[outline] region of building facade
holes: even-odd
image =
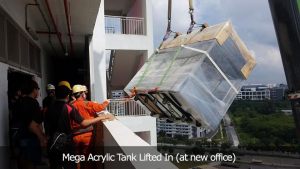
[[[236,98],[236,100],[270,100],[270,90],[268,86],[264,85],[246,85],[242,87]]]
[[[151,145],[156,147],[156,127],[155,118],[150,116],[150,113],[145,113],[144,108],[133,100],[123,100],[125,93],[122,91],[136,73],[144,63],[151,55],[153,51],[153,35],[152,12],[152,2],[148,0],[138,0],[134,1],[130,0],[106,0],[101,2],[93,34],[89,46],[90,80],[91,96],[92,100],[100,101],[106,98],[113,99],[109,108],[110,111],[118,116],[118,120]]]
[[[287,85],[283,84],[270,84],[266,85],[246,85],[242,87],[236,98],[236,100],[271,100],[278,101],[283,100],[287,97],[285,96],[286,94],[288,89]]]
[[[134,1],[130,0],[107,0],[102,2],[97,16],[93,37],[90,42],[90,50],[89,54],[90,66],[90,85],[92,92],[91,98],[98,101],[102,100],[107,97],[112,99],[112,91],[123,90],[128,83],[152,53],[154,49],[153,40],[152,2],[145,0],[138,0]]]
[[[278,85],[273,86],[275,87],[270,88],[270,99],[273,100],[277,101],[284,100],[286,99],[286,95],[288,90],[288,86],[284,84],[280,84]]]
[[[172,137],[179,136],[183,136],[189,139],[194,138],[201,138],[206,136],[206,131],[205,129],[200,127],[196,127],[196,126],[191,124],[185,123],[170,122],[167,118],[158,118],[157,121],[157,133],[164,132],[167,136]]]

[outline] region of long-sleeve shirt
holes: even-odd
[[[108,101],[104,101],[102,104],[93,102],[91,101],[87,101],[81,98],[80,98],[75,101],[74,101],[73,105],[79,112],[81,116],[85,119],[91,119],[98,115],[96,115],[96,111],[97,112],[103,111],[108,105],[109,103]],[[72,126],[73,129],[76,129],[81,127],[77,124],[73,123]]]

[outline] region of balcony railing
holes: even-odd
[[[148,116],[151,114],[150,112],[145,106],[138,102],[133,99],[111,99],[111,101],[108,107],[108,111],[116,116]]]
[[[112,16],[106,15],[105,18],[105,33],[108,34],[126,34],[141,35],[145,35],[145,31],[144,18],[134,17],[113,16]]]

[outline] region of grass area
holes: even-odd
[[[224,128],[223,123],[219,124],[222,125],[221,130],[222,128],[222,133],[219,126],[219,128],[218,133],[214,136],[212,140],[216,142],[221,143],[227,142],[227,137],[225,127]]]
[[[286,109],[290,109],[290,105],[286,102],[257,101],[235,101],[229,110],[229,113],[239,136],[241,145],[247,148],[251,149],[274,150],[279,151],[300,152],[300,145],[296,138],[296,130],[294,121],[293,116],[286,115],[279,110]]]

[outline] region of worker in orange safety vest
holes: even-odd
[[[73,105],[79,112],[81,116],[85,119],[92,119],[96,116],[98,116],[97,113],[102,111],[108,106],[110,102],[109,100],[105,100],[102,104],[86,100],[86,94],[87,90],[85,86],[79,85],[74,85],[72,89],[73,93],[73,94],[76,99],[73,103]],[[79,154],[88,155],[90,152],[91,139],[93,134],[93,128],[92,126],[88,128],[84,129],[80,129],[80,127],[78,124],[74,123],[75,124],[70,124],[72,125],[72,129],[77,132],[73,138],[74,141]],[[108,120],[113,120],[114,118],[115,117],[111,114],[102,114],[100,113],[99,116],[106,116],[107,121]],[[80,168],[84,168],[83,164]]]

